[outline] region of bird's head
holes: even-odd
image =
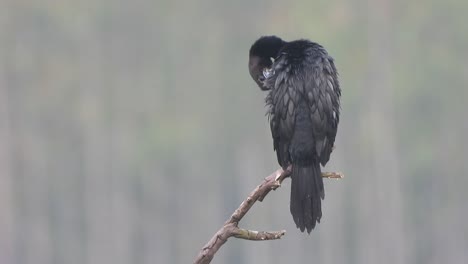
[[[249,53],[249,71],[251,76],[260,88],[260,89],[265,91],[271,89],[265,85],[265,79],[274,74],[273,70],[271,68],[274,60],[277,56],[282,47],[287,43],[279,38],[275,36],[263,36],[256,41],[251,47]]]

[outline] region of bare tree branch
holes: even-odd
[[[216,253],[222,245],[226,242],[228,238],[233,236],[237,238],[256,241],[280,239],[285,234],[286,230],[278,231],[257,231],[242,229],[238,227],[238,223],[250,209],[257,200],[262,201],[271,190],[274,190],[281,186],[283,180],[291,174],[291,167],[289,167],[285,170],[280,168],[264,179],[262,183],[256,187],[234,212],[228,221],[226,221],[222,228],[218,230],[206,245],[202,248],[194,262],[196,264],[205,264],[210,263]],[[343,174],[336,172],[323,172],[321,177],[328,178],[333,178],[338,179],[343,178]]]
[[[269,240],[278,239],[285,234],[286,230],[278,231],[272,231],[268,232],[262,231],[256,231],[237,228],[236,233],[235,231],[234,236],[237,238],[249,240]]]

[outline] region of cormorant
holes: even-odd
[[[323,167],[328,161],[333,148],[339,120],[341,91],[338,79],[338,75],[333,59],[321,45],[307,40],[299,40],[287,42],[275,36],[265,36],[260,38],[251,46],[249,54],[249,71],[252,78],[263,91],[269,91],[266,100],[274,148],[279,164],[285,169],[292,164],[290,210],[296,225],[302,232],[306,229],[309,234],[322,217],[321,199],[324,199],[324,189],[320,163]]]

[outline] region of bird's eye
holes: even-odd
[[[271,69],[267,68],[264,68],[263,71],[263,76],[266,78],[268,78],[272,76],[273,74],[274,76],[274,70],[270,68]]]

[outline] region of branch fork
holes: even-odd
[[[224,224],[201,250],[194,262],[196,264],[205,264],[210,263],[216,253],[219,249],[230,237],[234,237],[247,240],[259,241],[280,239],[286,232],[285,230],[277,231],[257,231],[244,229],[237,227],[240,221],[250,209],[256,201],[262,201],[271,190],[275,190],[282,185],[281,184],[284,179],[290,176],[291,172],[291,165],[288,168],[284,170],[280,168],[265,178],[263,182],[255,188],[233,213],[228,221],[227,220]],[[328,178],[340,179],[344,177],[342,173],[336,172],[323,172],[321,177]]]

